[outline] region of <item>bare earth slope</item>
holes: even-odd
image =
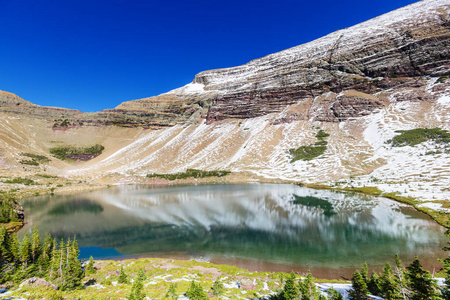
[[[450,131],[450,52],[450,0],[424,0],[349,28],[334,32],[318,40],[258,59],[234,68],[206,71],[196,75],[192,83],[162,95],[126,102],[114,109],[86,114],[77,111],[36,106],[10,93],[0,92],[0,168],[17,172],[42,172],[44,167],[48,171],[75,178],[85,178],[113,183],[145,182],[145,175],[152,172],[170,173],[192,168],[209,170],[225,169],[241,173],[243,177],[264,180],[280,179],[294,182],[339,184],[343,186],[377,186],[385,192],[394,191],[423,200],[424,204],[435,209],[444,209],[450,197],[450,153],[423,155],[440,149],[436,144],[426,143],[413,147],[394,148],[384,143],[395,135],[397,130],[436,126]],[[101,142],[106,148],[103,154],[88,162],[67,163],[53,158],[48,166],[31,167],[19,164],[20,152],[31,152],[48,156],[49,149],[57,145],[89,145]],[[309,161],[293,161],[288,149],[315,143],[319,128],[329,133],[327,149],[323,155]],[[69,125],[59,126],[67,118]]]

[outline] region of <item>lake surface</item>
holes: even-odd
[[[386,199],[358,194],[308,189],[292,185],[270,184],[224,185],[171,186],[165,187],[125,186],[72,195],[43,196],[23,201],[27,224],[20,234],[36,225],[41,234],[48,232],[57,237],[76,237],[81,248],[81,255],[86,258],[93,254],[95,259],[128,256],[168,257],[182,259],[195,259],[237,265],[252,270],[279,271],[304,271],[310,268],[317,277],[335,277],[337,271],[346,277],[366,261],[371,266],[383,266],[387,261],[392,262],[396,252],[408,263],[418,254],[422,263],[430,269],[439,265],[435,259],[446,257],[442,249],[448,239],[443,235],[444,229],[427,216],[405,205]]]

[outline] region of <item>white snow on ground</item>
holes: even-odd
[[[450,107],[450,97],[449,95],[445,95],[441,97],[437,100],[437,103],[443,106]]]

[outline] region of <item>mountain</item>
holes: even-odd
[[[84,113],[74,110],[38,106],[7,92],[0,92],[0,167],[7,172],[51,172],[73,178],[88,178],[92,180],[113,183],[146,182],[145,175],[149,173],[171,173],[193,168],[206,170],[225,169],[234,172],[236,181],[275,180],[357,187],[374,186],[385,192],[398,192],[424,201],[423,205],[436,209],[446,209],[445,200],[450,199],[450,150],[445,143],[425,142],[415,146],[394,147],[386,142],[398,134],[398,130],[439,127],[445,130],[450,130],[450,46],[450,0],[424,0],[354,26],[334,32],[320,39],[255,60],[238,67],[206,71],[197,74],[192,83],[158,96],[125,102],[115,108],[94,113]],[[66,145],[87,146],[100,143],[106,148],[101,155],[85,162],[69,163],[55,158],[46,166],[25,166],[20,163],[24,152],[49,156],[49,148]],[[324,153],[308,160],[293,160],[295,154],[307,149]]]

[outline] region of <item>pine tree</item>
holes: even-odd
[[[217,278],[213,283],[212,287],[211,288],[213,295],[218,298],[219,297],[223,294],[224,290],[224,286],[222,280],[221,282],[220,278]]]
[[[372,272],[371,276],[367,285],[368,289],[368,291],[373,295],[377,295],[375,296],[381,295],[381,280],[379,276],[376,272]]]
[[[445,278],[445,285],[442,290],[442,294],[445,300],[450,300],[450,258],[445,258],[447,259],[442,260],[442,262],[444,265],[444,270],[446,275]]]
[[[344,298],[341,293],[340,293],[337,291],[332,287],[331,288],[327,290],[327,299],[330,300],[344,300]]]
[[[310,271],[308,270],[306,278],[302,281],[299,282],[299,289],[301,296],[302,300],[311,300],[318,299],[319,295],[319,293],[317,289],[317,287],[313,282],[313,278]]]
[[[27,232],[22,240],[22,241],[20,244],[20,259],[26,268],[28,264],[30,261],[31,263],[31,243],[29,233]]]
[[[31,255],[32,263],[35,264],[41,254],[41,242],[38,230],[37,229],[35,225],[32,231],[31,242]]]
[[[64,267],[63,284],[62,288],[65,290],[72,290],[81,287],[81,280],[84,276],[80,261],[78,259],[79,254],[79,250],[77,242],[75,237],[71,244],[69,239],[66,249],[67,256],[66,257],[66,262]]]
[[[280,295],[280,298],[284,300],[288,300],[295,299],[298,297],[299,291],[296,285],[295,284],[295,277],[296,277],[294,272],[291,272],[285,283],[284,289],[283,290]]]
[[[363,279],[366,284],[367,286],[369,281],[368,274],[368,266],[366,262],[365,262],[362,267],[360,273]]]
[[[178,295],[176,291],[177,287],[177,284],[173,282],[171,282],[169,286],[169,288],[165,296],[166,298],[177,299],[178,297]]]
[[[123,267],[122,265],[118,279],[118,283],[128,283],[128,277],[123,268]]]
[[[192,281],[190,286],[187,292],[186,291],[186,296],[191,300],[203,300],[208,299],[208,297],[199,283],[198,285],[193,281]]]
[[[142,269],[140,269],[137,277],[133,284],[131,291],[128,297],[129,300],[141,300],[145,298],[145,294],[143,291],[143,281],[145,276],[144,272],[140,272],[144,270]]]
[[[91,255],[88,263],[87,263],[85,271],[85,274],[88,275],[94,274],[96,271],[96,269],[94,267],[94,261],[92,256]]]
[[[17,235],[15,232],[12,236],[11,234],[10,247],[11,254],[13,261],[13,263],[16,265],[20,260],[20,249]]]
[[[349,292],[349,299],[352,300],[364,300],[368,298],[368,291],[367,286],[362,277],[359,271],[355,271],[355,272],[352,278],[352,287],[350,291]]]
[[[407,273],[406,273],[411,291],[411,300],[439,299],[438,287],[436,283],[432,278],[429,272],[423,269],[417,257],[415,259],[407,268]]]
[[[52,254],[54,249],[54,242],[50,235],[46,234],[43,245],[42,246],[42,250],[38,263],[41,269],[42,274],[43,273],[47,273],[50,267],[51,263]]]
[[[400,295],[401,295],[403,299],[408,299],[410,293],[407,287],[407,281],[405,275],[405,269],[402,264],[402,262],[399,257],[397,253],[395,256],[395,267],[394,272],[399,288]]]
[[[383,274],[380,281],[381,281],[381,293],[382,297],[388,300],[402,299],[403,298],[400,293],[400,288],[398,284],[398,282],[393,272],[389,263],[386,263],[385,267],[383,269]]]

